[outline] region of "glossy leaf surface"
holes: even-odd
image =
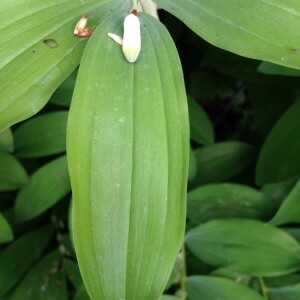
[[[272,226],[255,220],[237,219],[230,219],[226,220],[216,220],[210,221],[189,231],[186,238],[188,246],[195,255],[204,261],[214,266],[226,266],[232,270],[250,275],[259,276],[275,276],[295,271],[300,269],[300,246],[298,242],[282,230]]]
[[[266,218],[273,210],[271,201],[262,193],[250,187],[237,184],[225,183],[218,184],[209,184],[192,190],[188,193],[187,208],[187,215],[190,220],[196,223],[201,223],[212,219],[221,218],[240,217],[258,219]]]

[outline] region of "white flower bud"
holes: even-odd
[[[126,17],[124,21],[124,26],[123,45],[122,47],[124,55],[128,62],[133,63],[136,61],[139,55],[141,48],[140,22],[138,17],[135,15],[136,11],[134,11]]]

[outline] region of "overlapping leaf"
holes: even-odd
[[[191,230],[187,234],[187,244],[193,253],[202,260],[214,266],[226,266],[232,270],[250,275],[261,276],[275,276],[288,273],[293,271],[300,270],[300,247],[299,243],[284,231],[270,225],[255,220],[237,219],[225,219],[223,220],[216,220],[210,221]]]
[[[34,114],[42,108],[57,87],[76,67],[79,63],[86,41],[73,36],[74,27],[78,20],[85,14],[90,13],[90,25],[93,29],[107,13],[118,5],[123,5],[121,0],[84,0],[80,1],[56,0],[46,1],[35,0],[28,2],[21,0],[1,2],[1,19],[0,34],[1,38],[0,57],[0,88],[1,92],[0,107],[0,131],[19,121],[27,118]]]
[[[38,169],[31,177],[28,185],[21,189],[17,197],[14,210],[16,218],[19,221],[27,220],[35,217],[46,210],[69,193],[71,189],[70,184],[66,156],[63,156],[54,160]]]
[[[300,20],[300,5],[299,1],[291,0],[200,0],[154,0],[157,4],[177,17],[204,39],[216,46],[243,56],[268,61],[298,69],[300,68],[300,32],[294,29],[298,27]]]

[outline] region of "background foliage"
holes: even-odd
[[[245,1],[238,0],[204,1],[158,0],[158,4],[166,10],[160,12],[161,21],[167,26],[175,42],[182,61],[190,110],[191,148],[188,194],[186,243],[177,260],[163,300],[187,297],[192,300],[203,299],[242,299],[300,299],[300,198],[300,186],[298,180],[300,172],[300,154],[299,56],[300,37],[295,28],[299,25],[300,3],[291,0]],[[88,299],[80,275],[70,235],[69,215],[71,195],[65,153],[66,122],[81,55],[87,40],[74,38],[71,33],[78,19],[88,11],[90,15],[90,26],[94,28],[103,16],[115,9],[128,9],[127,1],[49,1],[45,4],[37,0],[24,8],[23,1],[1,2],[3,13],[0,27],[2,46],[0,50],[0,126],[3,130],[0,137],[0,299],[7,299],[48,299]]]

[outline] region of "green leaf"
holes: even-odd
[[[209,118],[206,113],[201,107],[193,98],[189,96],[188,99],[189,113],[190,125],[190,129],[191,139],[203,145],[209,145],[213,143],[214,141],[214,135],[213,126]]]
[[[274,225],[280,225],[288,223],[300,223],[300,201],[299,203],[300,195],[300,181],[298,181],[298,182],[290,193],[283,202],[279,209],[275,215],[269,222]]]
[[[139,16],[141,22],[142,50],[136,63],[130,64],[125,60],[121,47],[107,36],[108,31],[122,35],[124,18],[128,12],[109,16],[101,23],[89,41],[81,62],[69,116],[67,143],[68,160],[74,201],[72,211],[74,244],[82,276],[91,298],[100,299],[158,299],[167,283],[176,257],[182,245],[184,235],[186,200],[186,189],[189,149],[189,130],[187,104],[181,66],[175,46],[165,27],[157,20],[145,14]]]
[[[60,255],[56,250],[46,256],[35,266],[34,266],[15,290],[11,299],[14,300],[24,300],[24,295],[27,299],[42,300],[67,300],[68,298],[65,276],[63,272],[60,269]]]
[[[190,150],[189,163],[189,167],[188,180],[190,181],[195,179],[197,172],[197,164],[196,159],[195,152],[191,147]]]
[[[214,266],[226,266],[234,271],[256,276],[276,276],[298,270],[300,269],[300,246],[297,241],[282,230],[267,224],[254,220],[234,219],[215,220],[210,221],[189,231],[186,238],[188,247],[198,257],[204,261]]]
[[[90,300],[90,297],[89,297],[85,287],[83,283],[77,291],[73,300]]]
[[[14,133],[15,141],[15,155],[19,157],[35,157],[46,156],[60,153],[65,151],[66,145],[66,131],[68,112],[64,111],[58,111],[46,114],[35,117],[18,127]]]
[[[268,288],[268,299],[273,300],[295,300],[300,299],[300,284],[295,284],[297,285],[286,286],[275,288]]]
[[[275,75],[279,75],[295,77],[299,77],[300,75],[300,70],[286,67],[271,63],[267,62],[261,62],[261,63],[258,68],[258,71],[264,74]]]
[[[187,215],[190,220],[196,223],[201,223],[211,219],[237,217],[259,219],[263,219],[269,216],[273,210],[271,201],[262,193],[254,189],[247,186],[237,184],[225,183],[213,184],[203,186],[190,191],[188,194],[187,209]]]
[[[296,29],[299,23],[300,5],[299,1],[283,0],[272,0],[268,1],[256,0],[249,1],[235,0],[203,0],[205,1],[193,0],[186,1],[178,0],[153,0],[160,6],[177,17],[200,36],[213,45],[246,57],[272,62],[277,64],[299,69],[300,65],[299,55],[300,51],[300,33]]]
[[[69,193],[71,189],[70,184],[66,156],[62,156],[44,165],[31,176],[28,185],[21,189],[17,197],[14,210],[17,221],[23,221],[31,219],[42,213],[52,206]]]
[[[168,295],[164,294],[164,296],[163,294],[159,300],[178,300],[178,297],[170,295]]]
[[[226,300],[240,300],[242,295],[242,300],[263,300],[264,298],[253,290],[241,284],[228,279],[221,278],[210,276],[192,276],[188,278],[187,283],[187,287],[189,298],[189,300],[205,300],[219,299]]]
[[[256,156],[256,152],[255,148],[250,145],[245,143],[232,141],[218,143],[196,150],[195,152],[197,163],[197,169],[199,170],[197,176],[193,182],[193,186],[195,186],[206,183],[220,182],[230,178],[236,175],[242,171],[252,163]]]
[[[258,160],[256,170],[256,180],[258,184],[263,184],[281,181],[292,177],[300,175],[300,162],[299,158],[300,148],[300,143],[295,142],[300,139],[300,101],[297,101],[279,120],[271,131],[262,147]]]
[[[0,131],[35,114],[45,105],[54,91],[59,85],[78,65],[87,39],[78,38],[73,35],[74,28],[79,19],[88,12],[90,14],[89,27],[95,28],[101,19],[114,8],[121,5],[122,1],[116,0],[101,0],[69,1],[53,0],[49,2],[34,0],[29,2],[20,0],[1,2],[1,23],[0,34],[1,38],[0,61],[0,88],[1,92],[0,111]]]
[[[75,262],[69,259],[65,259],[64,262],[64,267],[66,271],[68,278],[75,288],[78,289],[82,284],[82,280],[77,262]]]
[[[4,295],[25,275],[28,270],[40,257],[42,252],[51,239],[53,230],[52,227],[44,227],[26,234],[18,239],[7,248],[1,252],[0,257],[0,298]]]
[[[53,94],[50,99],[49,102],[50,103],[65,107],[69,107],[70,106],[73,93],[77,76],[78,71],[76,68],[62,83]]]
[[[14,138],[12,133],[11,128],[8,128],[0,132],[0,150],[2,150],[8,152],[12,152],[14,149]]]
[[[9,224],[1,212],[0,215],[0,243],[4,243],[9,242],[12,240],[13,240],[13,232],[10,225]]]
[[[274,208],[278,208],[282,202],[288,195],[290,192],[294,187],[298,180],[298,178],[293,178],[281,182],[269,184],[262,186],[261,191],[263,193],[274,203]]]
[[[18,160],[13,156],[12,155],[7,153],[0,150],[0,191],[6,191],[13,190],[17,189],[26,185],[28,181],[28,176],[25,170]]]

